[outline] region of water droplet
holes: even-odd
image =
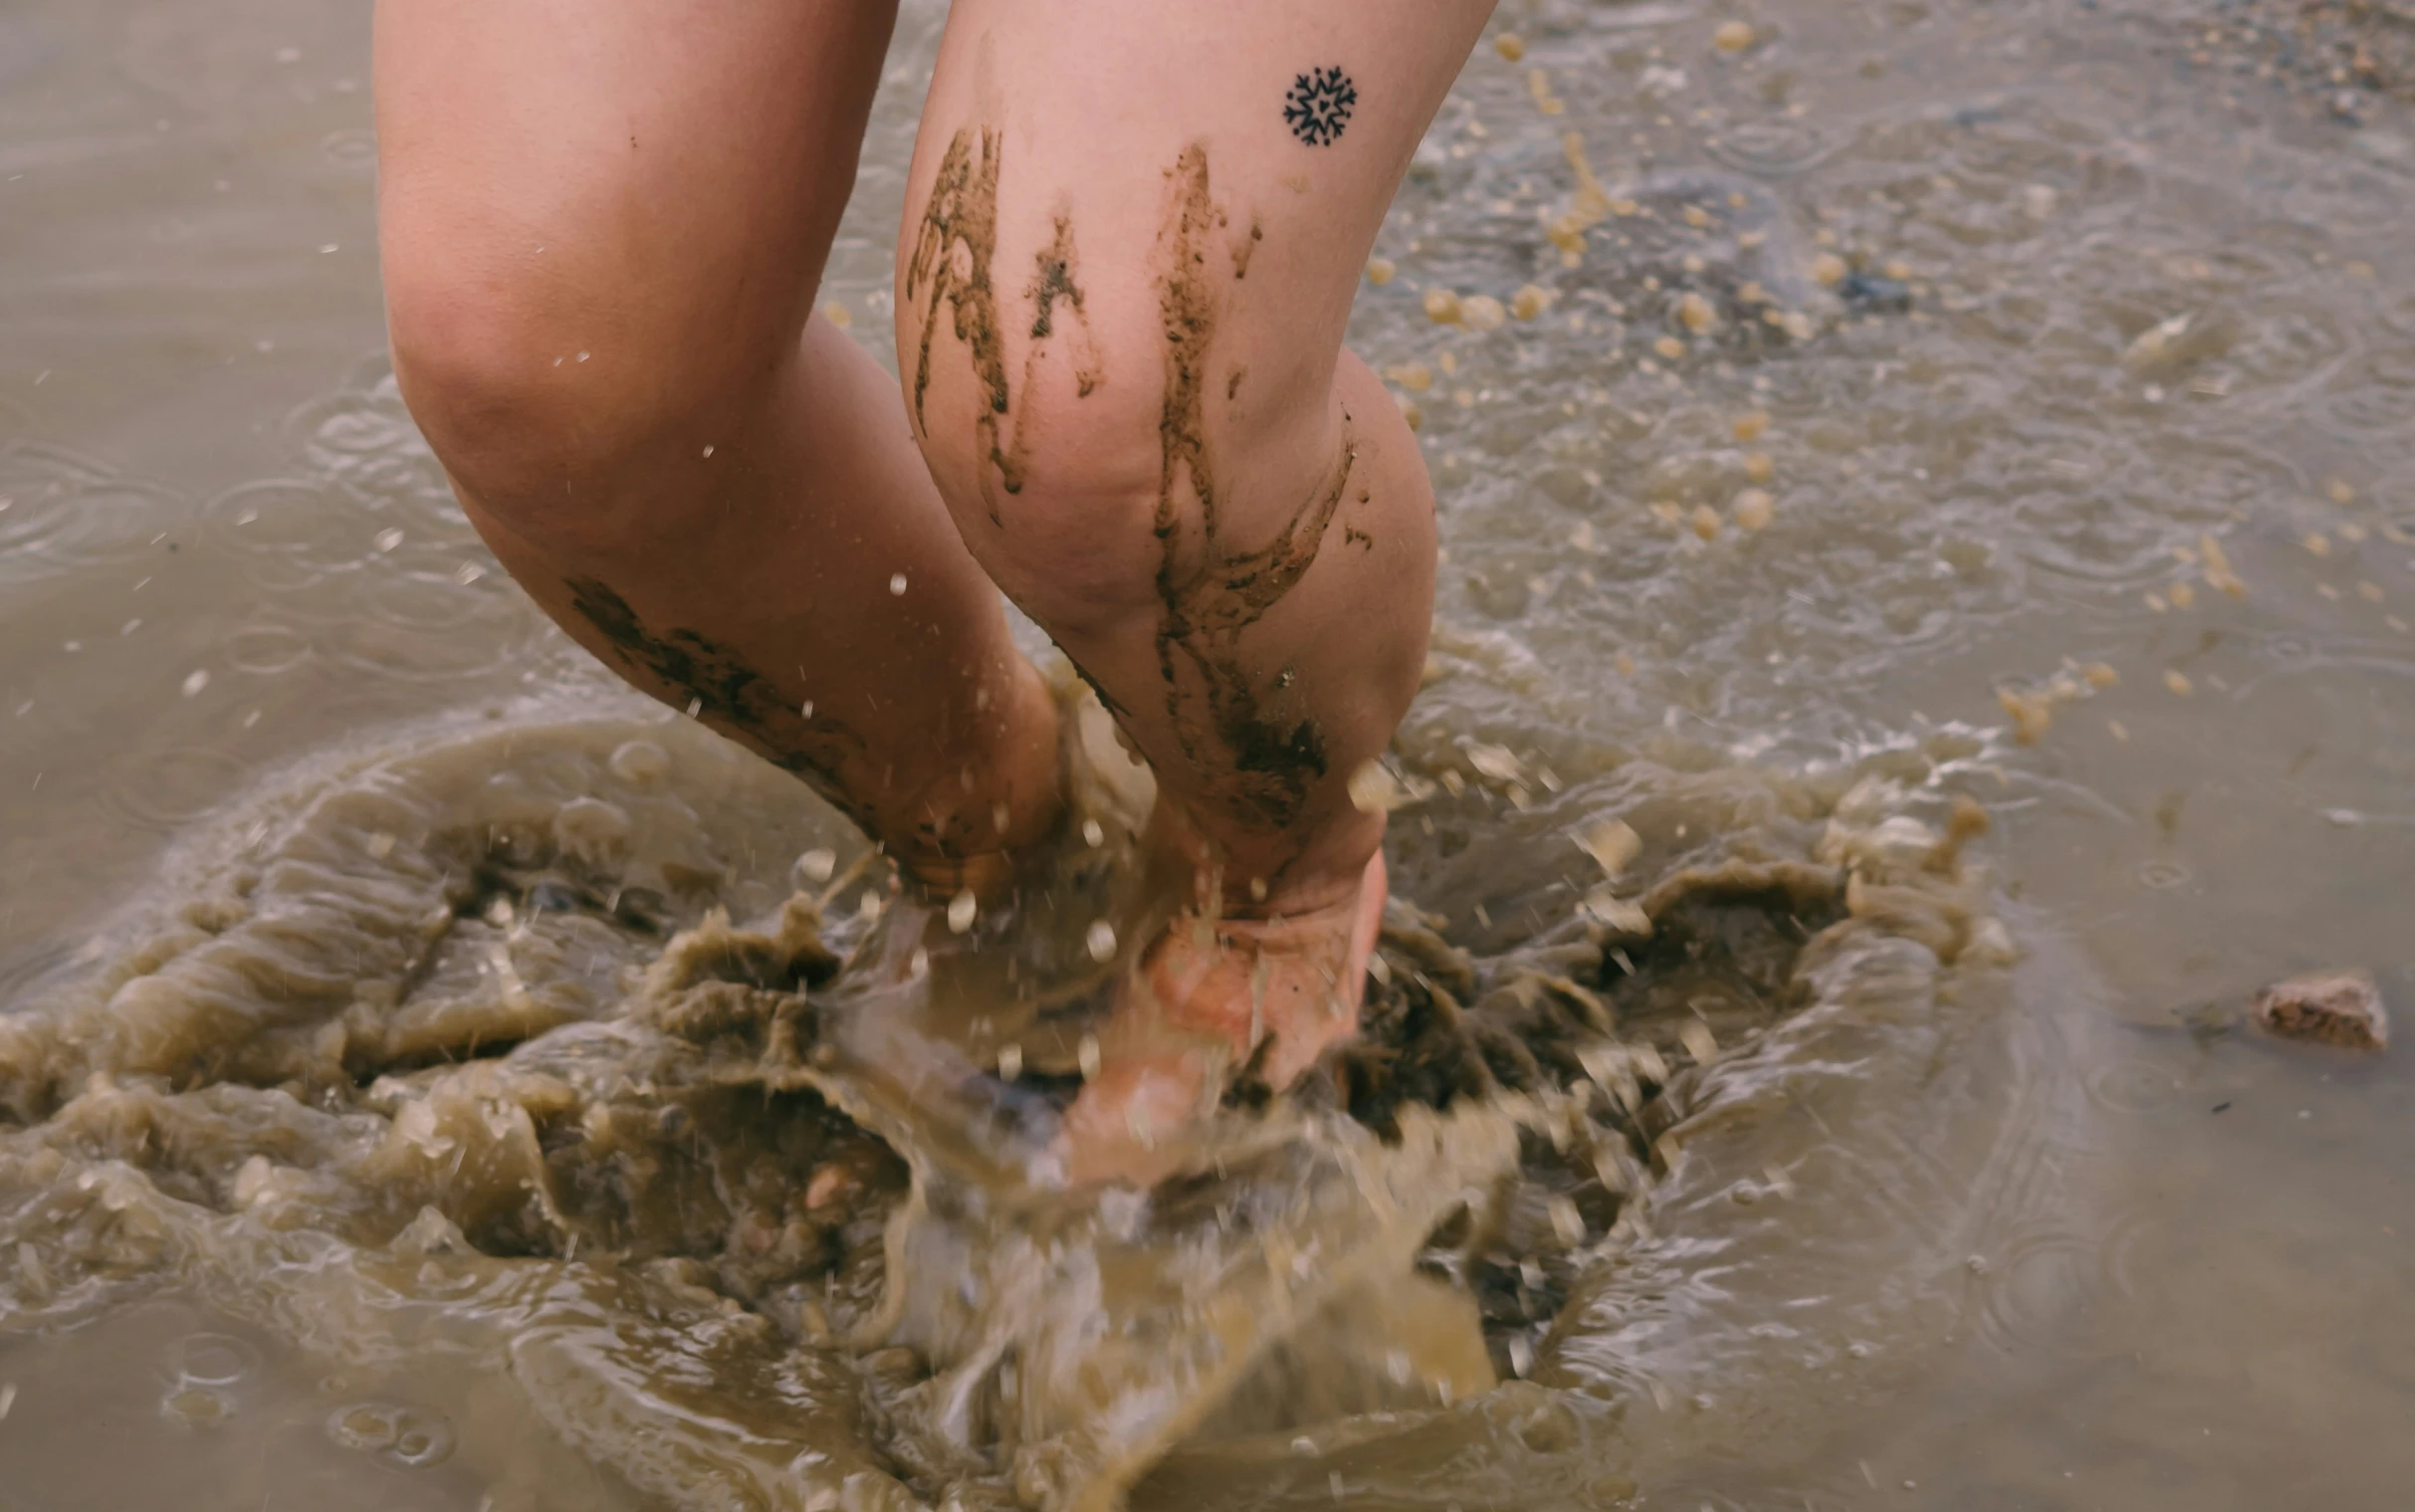
[[[1098,920],[1089,927],[1086,937],[1087,950],[1094,961],[1103,964],[1112,959],[1117,949],[1117,938],[1115,929],[1108,921]]]
[[[893,596],[901,596],[906,592],[908,583],[907,575],[901,571],[892,575],[889,581],[889,590]]]
[[[188,699],[199,695],[207,686],[210,680],[210,673],[205,669],[199,669],[189,674],[182,682],[182,695]]]

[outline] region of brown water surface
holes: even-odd
[[[861,843],[778,774],[618,689],[528,606],[454,511],[380,356],[362,10],[287,0],[22,0],[0,17],[0,1511],[314,1503],[475,1509],[1098,1505],[1129,1484],[1136,1507],[2187,1508],[2398,1507],[2415,1481],[2415,1207],[2408,1062],[2274,1044],[2238,1027],[2256,985],[2310,967],[2365,967],[2403,1011],[2415,972],[2415,115],[2255,5],[1767,0],[1747,8],[1510,0],[1416,158],[1353,334],[1416,412],[1440,493],[1444,561],[1432,677],[1396,746],[1395,913],[1367,1055],[1320,1102],[1233,1117],[1208,1173],[1153,1201],[1067,1202],[1038,1182],[1092,987],[1056,947],[1147,905],[1112,863],[1064,881],[1050,916],[966,953],[852,863]],[[882,352],[903,169],[943,7],[909,3],[825,294]],[[1616,819],[1640,850],[1615,876],[1591,859]]]

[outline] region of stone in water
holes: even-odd
[[[2387,1048],[2388,1032],[2386,1015],[2373,977],[2360,970],[2308,973],[2269,985],[2256,996],[2253,1012],[2258,1025],[2282,1037],[2377,1053]]]

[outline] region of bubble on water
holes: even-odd
[[[1518,33],[1504,32],[1494,38],[1494,47],[1497,54],[1505,61],[1513,63],[1520,61],[1525,53],[1525,45]]]
[[[835,850],[823,847],[806,850],[798,859],[796,865],[799,875],[807,881],[816,884],[826,883],[834,873],[836,864]]]
[[[2167,669],[2164,675],[2165,686],[2174,694],[2183,697],[2192,696],[2194,689],[2192,681],[2183,673],[2176,669]]]
[[[1548,310],[1553,300],[1553,295],[1531,283],[1519,288],[1514,294],[1509,306],[1510,312],[1516,319],[1523,321],[1533,320]]]
[[[189,699],[197,696],[206,689],[210,680],[210,673],[205,669],[197,669],[191,673],[182,681],[181,688],[182,695]]]
[[[1438,324],[1459,324],[1463,318],[1462,304],[1457,295],[1450,290],[1439,288],[1427,289],[1423,298],[1423,308],[1428,320]]]
[[[168,1393],[161,1403],[161,1411],[172,1419],[194,1427],[206,1428],[219,1426],[234,1415],[234,1403],[225,1393],[205,1387],[181,1387]]]
[[[1697,334],[1707,333],[1719,324],[1719,318],[1716,309],[1709,301],[1699,294],[1689,292],[1680,297],[1676,309],[1677,320],[1689,330]]]
[[[1722,51],[1732,53],[1745,51],[1752,47],[1756,39],[1755,31],[1750,23],[1740,20],[1731,20],[1718,27],[1712,38],[1714,46]]]
[[[1771,522],[1774,502],[1769,492],[1756,488],[1742,490],[1734,500],[1733,511],[1737,524],[1744,530],[1756,532],[1765,528]]]
[[[1091,924],[1086,934],[1085,945],[1094,962],[1104,964],[1114,957],[1118,944],[1116,932],[1112,924],[1103,919]]]
[[[1396,265],[1389,259],[1380,257],[1370,258],[1366,268],[1366,276],[1370,284],[1379,287],[1389,284],[1397,275]]]
[[[977,920],[979,909],[978,900],[971,888],[959,892],[950,902],[947,912],[948,926],[952,934],[963,935],[970,931]]]
[[[671,762],[668,753],[654,743],[640,740],[623,743],[611,753],[606,763],[614,775],[635,786],[648,786],[663,779],[670,771]]]
[[[1721,521],[1717,512],[1707,504],[1696,506],[1688,518],[1689,527],[1697,537],[1706,541],[1715,540],[1721,529]]]
[[[1756,410],[1735,417],[1730,426],[1731,434],[1738,444],[1749,444],[1759,439],[1769,428],[1772,419],[1766,411]]]
[[[1481,332],[1497,329],[1507,320],[1507,312],[1500,301],[1488,295],[1473,295],[1460,302],[1461,319],[1468,328]]]
[[[2181,582],[2170,585],[2168,592],[2169,601],[2173,607],[2184,610],[2192,606],[2195,599],[2194,589],[2189,583]]]

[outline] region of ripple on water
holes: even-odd
[[[130,758],[99,796],[101,806],[121,821],[141,829],[159,832],[174,830],[200,816],[234,792],[251,772],[251,764],[221,751],[199,746],[177,746]]]
[[[325,640],[330,655],[349,667],[404,681],[446,681],[470,678],[495,670],[513,659],[538,627],[538,621],[519,596],[487,585],[461,585],[446,576],[377,574],[367,579],[354,603],[357,616],[329,627]]]
[[[329,133],[320,143],[320,150],[323,157],[339,167],[364,170],[374,166],[376,154],[374,133],[367,127],[346,127]]]
[[[1765,178],[1784,177],[1808,171],[1836,153],[1848,139],[1844,131],[1801,118],[1778,118],[1738,123],[1704,146],[1713,159],[1732,169]]]
[[[89,566],[129,560],[179,540],[190,520],[190,503],[169,489],[124,478],[67,449],[38,443],[16,442],[0,447],[0,580],[26,581]]]
[[[236,1336],[221,1333],[205,1332],[188,1335],[173,1347],[167,1364],[171,1380],[182,1386],[229,1388],[243,1384],[258,1373],[264,1361],[259,1348]]]
[[[202,508],[209,540],[241,552],[246,576],[265,587],[289,591],[306,586],[326,573],[356,567],[373,550],[374,519],[319,483],[278,478],[244,484],[217,495]]]
[[[393,1466],[409,1469],[428,1468],[442,1463],[453,1452],[457,1438],[449,1418],[400,1404],[373,1401],[340,1405],[328,1418],[324,1427],[329,1440],[341,1447],[365,1453]]]
[[[232,670],[261,676],[271,676],[290,671],[307,661],[313,653],[312,639],[293,627],[274,623],[250,625],[232,632],[224,643],[221,655]]]
[[[1971,1258],[1977,1286],[1976,1327],[1980,1336],[2006,1354],[2083,1352],[2109,1340],[2116,1328],[2120,1302],[2133,1293],[2132,1255],[2149,1225],[2135,1213],[2113,1218],[2104,1233],[2090,1234],[2069,1229],[2041,1228],[2016,1236],[1998,1254]]]
[[[2353,440],[2402,439],[2408,427],[2415,426],[2415,354],[2400,350],[2370,352],[2341,371],[2309,405],[2316,423],[2332,433]]]

